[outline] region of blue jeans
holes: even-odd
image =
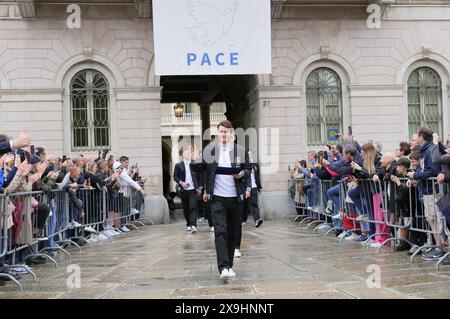
[[[54,239],[58,236],[50,236],[53,235],[57,230],[57,208],[55,207],[51,207],[51,216],[47,219],[46,232],[47,237],[48,235],[49,240],[43,242],[43,247],[53,247],[54,243]]]
[[[366,197],[361,195],[361,191],[360,187],[352,188],[348,193],[351,200],[352,200],[356,207],[357,212],[361,215],[368,215],[369,220],[373,220],[373,215],[370,202],[371,203],[370,199]],[[375,232],[375,228],[374,224],[366,221],[361,222],[361,230],[365,233],[373,234]]]
[[[341,196],[340,198],[341,192],[341,185],[339,184],[330,188],[327,192],[327,197],[332,200],[333,204],[333,211],[334,215],[338,214],[340,212],[341,208]],[[338,220],[334,220],[333,225],[338,228],[341,224],[342,223]]]

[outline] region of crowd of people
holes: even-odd
[[[299,215],[314,219],[320,214],[324,219],[318,230],[333,232],[339,239],[355,241],[374,248],[387,247],[393,242],[395,251],[407,251],[408,255],[421,254],[423,259],[429,261],[439,261],[445,254],[449,244],[445,231],[447,226],[449,203],[445,198],[449,196],[448,187],[450,180],[450,135],[444,143],[437,134],[427,127],[420,127],[417,133],[412,136],[409,142],[401,141],[394,152],[383,151],[381,144],[371,139],[360,145],[350,132],[347,138],[340,138],[337,143],[317,152],[309,150],[306,160],[298,160],[290,171],[291,185],[289,191]],[[422,249],[427,242],[427,233],[432,238],[433,247]],[[446,257],[441,264],[450,265],[450,258]],[[322,211],[316,209],[321,206]]]
[[[7,273],[17,278],[24,271],[23,267],[5,267],[5,265],[25,264],[29,265],[43,263],[47,260],[39,256],[34,257],[28,245],[39,243],[39,247],[52,247],[61,235],[69,237],[75,235],[83,237],[89,242],[104,240],[124,232],[129,232],[132,228],[128,226],[126,216],[138,219],[146,194],[143,188],[145,181],[140,175],[138,164],[130,166],[127,155],[116,158],[107,150],[99,151],[97,158],[90,158],[82,154],[70,157],[48,154],[44,148],[34,146],[30,135],[25,130],[15,140],[0,134],[0,188],[1,204],[9,211],[5,222],[2,215],[0,225],[4,228],[4,222],[7,223],[8,234],[7,251],[19,248],[14,255],[14,261],[10,254],[0,258],[0,273]],[[86,242],[82,240],[77,243],[81,245]],[[4,279],[0,279],[0,283],[4,283]],[[68,199],[66,205],[64,198]]]

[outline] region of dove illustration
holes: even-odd
[[[188,9],[188,14],[194,21],[195,25],[187,27],[186,28],[189,37],[194,41],[200,43],[203,47],[208,47],[214,44],[223,38],[230,30],[233,24],[237,9],[237,4],[234,5],[227,8],[222,11],[219,9],[204,2],[198,1],[187,1]]]

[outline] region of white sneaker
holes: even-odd
[[[345,240],[353,240],[357,238],[358,238],[360,237],[356,234],[354,233],[350,233],[352,234],[346,237],[345,236]]]
[[[43,236],[40,236],[33,238],[37,241],[45,241],[49,240],[48,237]]]
[[[228,268],[229,275],[231,278],[235,278],[236,277],[236,273],[230,268],[229,270]]]
[[[33,270],[32,268],[25,265],[17,267],[14,267],[8,268],[8,271],[15,272],[13,273],[20,274],[26,274]],[[26,270],[30,270],[28,271]]]
[[[214,227],[211,227],[210,229],[211,230],[209,231],[214,233]]]
[[[371,237],[370,239],[368,239],[365,241],[361,242],[362,247],[363,246],[370,245],[375,242],[374,241]]]
[[[85,232],[94,233],[98,234],[99,232],[93,228],[89,226],[85,227],[84,230]]]
[[[220,280],[225,283],[227,283],[230,279],[230,275],[228,269],[224,268],[226,269],[223,269],[220,276]]]
[[[235,249],[234,253],[234,257],[236,258],[240,258],[241,257],[241,253],[239,249]]]
[[[138,209],[133,208],[131,208],[131,214],[133,215],[141,213],[137,210]]]
[[[190,226],[188,226],[187,229],[187,231],[191,231],[192,230]]]
[[[105,230],[105,232],[108,236],[112,237],[118,235],[119,233],[112,229],[107,229],[109,230]]]
[[[119,229],[123,232],[129,232],[130,230],[125,226],[123,226]]]
[[[332,216],[332,219],[336,219],[341,220],[342,218],[342,214],[340,213],[337,214]]]
[[[381,243],[377,243],[375,242],[371,244],[370,243],[370,247],[375,248],[380,248],[381,247]]]
[[[105,235],[100,233],[100,234],[97,235],[96,239],[100,241],[102,240],[106,240],[109,238]]]
[[[192,226],[191,229],[191,233],[193,234],[197,232],[197,228],[194,226]]]
[[[327,224],[323,224],[319,226],[318,225],[318,230],[321,231],[326,231],[332,228],[331,227],[331,226]]]
[[[347,232],[345,231],[341,232],[337,237],[337,238],[342,239],[347,235]]]

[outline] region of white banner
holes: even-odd
[[[153,0],[153,16],[155,59],[155,74],[160,75],[253,74],[266,74],[271,73],[271,19],[270,0]]]

